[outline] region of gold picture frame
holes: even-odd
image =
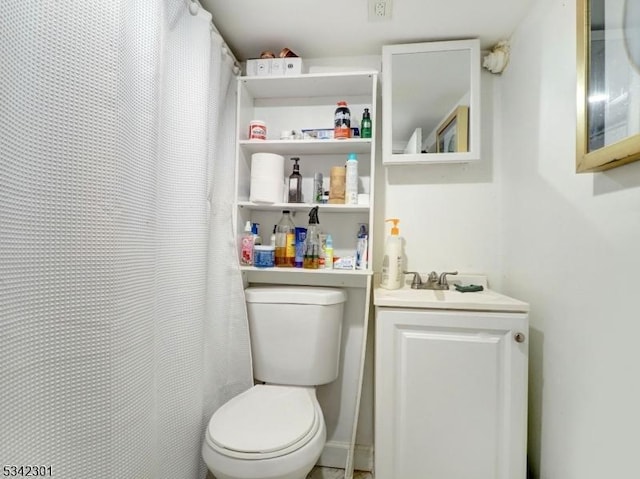
[[[468,152],[468,146],[469,106],[458,106],[440,125],[436,131],[436,153],[455,152]]]
[[[640,94],[636,85],[640,80],[640,40],[638,20],[640,13],[640,0],[577,0],[577,106],[576,169],[577,173],[601,171],[620,166],[640,159],[640,127],[637,123],[637,99]],[[634,75],[639,75],[638,82],[634,81]]]

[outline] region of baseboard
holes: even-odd
[[[326,467],[340,468],[344,469],[347,460],[347,456],[349,449],[349,444],[335,441],[328,441],[325,445],[324,449],[317,463],[318,465]],[[354,469],[369,472],[373,470],[373,446],[356,445],[354,452]]]

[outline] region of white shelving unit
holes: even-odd
[[[264,244],[268,244],[270,235],[285,209],[291,211],[295,225],[306,227],[308,223],[308,211],[318,205],[321,231],[332,235],[335,257],[355,255],[359,224],[367,223],[370,234],[374,229],[374,186],[376,137],[374,124],[371,139],[319,140],[279,140],[281,131],[292,130],[333,128],[333,115],[339,100],[346,100],[350,109],[353,126],[358,126],[364,108],[368,108],[375,118],[378,77],[377,71],[313,74],[282,77],[238,77],[235,206],[234,216],[235,232],[241,236],[245,222],[260,223],[260,233]],[[350,321],[355,316],[361,318],[363,331],[358,365],[350,365],[350,370],[359,367],[358,383],[350,386],[354,396],[347,399],[353,410],[351,435],[346,456],[345,477],[350,478],[353,473],[354,446],[362,383],[367,332],[372,290],[372,241],[369,241],[369,264],[366,270],[318,269],[241,267],[246,283],[272,283],[357,288],[358,293],[350,295],[345,310],[350,312]],[[306,203],[295,204],[287,203],[261,204],[250,202],[251,156],[263,152],[284,155],[286,164],[282,182],[292,171],[291,157],[299,157],[303,199]],[[331,167],[344,165],[350,152],[356,153],[358,158],[359,192],[369,194],[369,205],[311,204],[314,173],[323,173],[324,190],[329,190],[329,173]],[[251,120],[263,120],[267,127],[267,140],[248,140],[248,127]],[[340,389],[342,395],[347,388],[344,384]]]

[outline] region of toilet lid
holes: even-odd
[[[283,386],[257,385],[226,403],[212,416],[208,430],[209,436],[216,445],[234,451],[250,453],[266,453],[282,450],[303,439],[309,432],[316,421],[316,408],[311,395],[307,389]]]

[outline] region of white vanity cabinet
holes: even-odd
[[[526,312],[486,312],[382,307],[376,306],[376,350],[375,479],[423,478],[428,479],[526,479],[526,438],[528,343],[528,316]]]

